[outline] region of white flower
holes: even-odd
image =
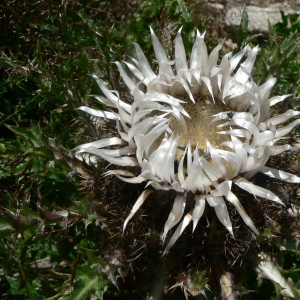
[[[128,103],[120,99],[118,92],[109,90],[97,76],[93,75],[105,97],[96,97],[101,103],[113,108],[112,111],[99,111],[83,106],[79,108],[93,116],[115,121],[119,135],[79,146],[75,149],[78,156],[84,153],[95,155],[117,166],[125,166],[140,167],[140,175],[136,177],[133,173],[122,169],[107,171],[106,175],[114,174],[123,181],[134,183],[146,182],[157,190],[167,190],[172,189],[177,191],[173,207],[165,224],[162,240],[164,241],[169,230],[181,221],[169,242],[165,251],[170,249],[188,224],[192,221],[194,230],[204,211],[206,202],[213,207],[220,221],[233,236],[232,224],[228,213],[226,201],[235,206],[245,223],[258,235],[258,230],[231,189],[233,184],[254,195],[283,204],[281,200],[273,193],[248,181],[252,176],[259,172],[274,178],[294,183],[300,183],[300,178],[291,174],[265,166],[268,159],[285,151],[294,150],[290,145],[275,145],[281,139],[300,123],[299,118],[285,127],[280,125],[300,114],[300,112],[293,110],[271,117],[270,107],[291,95],[277,96],[269,99],[270,91],[276,81],[273,77],[260,86],[254,83],[250,76],[259,47],[254,48],[245,60],[240,64],[246,52],[246,47],[233,56],[229,54],[224,56],[218,66],[218,57],[223,41],[208,55],[204,37],[198,31],[188,63],[180,29],[175,39],[175,61],[169,61],[159,40],[151,28],[151,36],[155,53],[159,65],[158,76],[154,73],[139,45],[135,45],[137,59],[125,63],[131,75],[127,74],[120,63],[116,62],[119,71],[132,96],[132,102]],[[154,189],[147,188],[138,198],[124,224],[124,229],[129,221]],[[195,207],[184,215],[187,192],[194,193]]]

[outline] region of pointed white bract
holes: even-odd
[[[275,145],[279,140],[300,124],[298,111],[290,110],[280,115],[270,116],[270,107],[292,95],[275,96],[269,99],[270,92],[276,81],[274,77],[269,79],[260,87],[252,81],[251,74],[259,48],[255,47],[245,60],[246,47],[233,56],[225,55],[218,64],[219,51],[222,47],[224,40],[209,54],[204,40],[204,34],[197,33],[191,54],[188,59],[183,42],[180,28],[175,39],[174,60],[170,62],[159,40],[151,28],[151,37],[159,68],[158,75],[153,71],[145,55],[139,45],[135,44],[136,56],[122,66],[119,62],[115,63],[124,81],[132,95],[132,101],[127,103],[121,99],[116,91],[109,90],[106,86],[96,75],[92,75],[105,96],[93,96],[112,110],[100,111],[84,106],[78,108],[103,122],[107,120],[115,122],[117,135],[75,147],[76,157],[97,156],[116,166],[140,168],[140,176],[122,169],[109,170],[106,175],[115,175],[121,180],[131,183],[147,182],[147,187],[134,205],[124,224],[124,229],[129,221],[153,190],[175,190],[177,194],[166,222],[162,236],[163,242],[174,225],[178,226],[168,243],[165,252],[171,248],[186,227],[192,222],[194,231],[205,210],[206,201],[215,210],[217,218],[233,236],[233,229],[228,210],[228,205],[234,206],[247,226],[257,235],[258,230],[231,189],[232,183],[251,194],[282,204],[284,203],[271,191],[253,184],[248,180],[259,172],[276,179],[294,183],[300,183],[300,177],[265,166],[270,157],[284,152],[295,150],[289,145]],[[193,193],[195,202],[194,207],[185,213],[186,196]],[[298,118],[288,124],[283,124],[294,118]]]

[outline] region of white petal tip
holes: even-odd
[[[233,228],[231,227],[227,227],[227,229],[232,236],[234,238],[235,238],[233,232]]]

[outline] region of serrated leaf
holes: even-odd
[[[90,214],[88,215],[86,220],[85,221],[85,226],[86,228],[89,224],[94,223],[92,222],[98,218],[100,217],[95,213],[92,214]]]
[[[11,175],[19,175],[23,173],[25,173],[26,170],[28,170],[32,163],[32,160],[28,160],[30,161],[26,161],[22,163],[20,163],[16,166],[11,173]],[[20,180],[20,176],[18,179]]]
[[[89,266],[93,268],[95,266],[103,265],[108,263],[101,257],[102,256],[96,255],[96,251],[94,250],[89,249],[82,246],[78,245],[78,248],[82,254],[88,257],[88,262]]]
[[[17,135],[18,135],[28,140],[36,147],[43,146],[42,134],[41,133],[39,126],[37,126],[34,128],[30,128],[30,130],[26,130],[17,126],[9,125],[5,124],[5,126]]]
[[[52,152],[46,147],[45,146],[41,146],[33,149],[33,154],[37,156],[46,157],[52,158],[53,156]]]
[[[76,281],[73,292],[70,298],[72,300],[82,300],[87,293],[93,290],[98,291],[102,297],[104,293],[104,285],[106,284],[106,280],[105,280],[99,276],[97,270],[95,269],[90,268],[90,266],[78,266],[76,270],[76,272],[75,277],[77,281]]]

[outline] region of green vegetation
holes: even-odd
[[[102,0],[36,1],[7,1],[0,8],[0,166],[0,294],[6,299],[143,299],[147,295],[153,273],[150,266],[159,266],[160,253],[153,257],[147,268],[149,253],[157,253],[160,230],[151,232],[153,222],[149,222],[147,249],[133,254],[131,249],[143,246],[126,235],[122,235],[121,228],[132,203],[131,196],[142,189],[123,186],[123,193],[116,186],[115,196],[109,187],[113,184],[102,177],[103,169],[90,168],[73,157],[72,149],[79,144],[92,140],[97,134],[92,121],[75,109],[82,105],[103,108],[89,94],[100,94],[97,86],[89,74],[95,73],[117,90],[127,93],[112,62],[126,60],[127,55],[132,56],[133,42],[139,43],[149,56],[153,56],[149,32],[149,24],[154,28],[172,54],[174,36],[179,26],[184,25],[184,40],[188,50],[194,38],[196,26],[202,32],[210,19],[193,21],[190,15],[190,1],[161,0],[149,1],[106,1]],[[256,44],[261,41],[262,50],[256,65],[254,79],[260,82],[270,75],[278,77],[275,94],[294,94],[296,100],[286,105],[298,106],[297,99],[300,95],[300,24],[297,15],[283,16],[283,22],[270,27],[269,37],[252,36],[245,30],[247,21],[243,20],[242,27],[229,32],[235,42]],[[300,289],[299,273],[300,263],[293,239],[299,225],[299,219],[292,229],[286,227],[286,243],[273,235],[263,234],[253,248],[267,240],[279,264],[294,281],[296,288]],[[246,299],[276,299],[281,289],[262,279],[258,280],[252,266],[246,265],[249,276],[241,282],[240,291],[248,295]],[[192,270],[195,281],[192,285],[206,286],[205,271],[200,266],[198,270]],[[185,299],[178,287],[173,294],[167,294],[164,299]],[[123,207],[111,198],[121,199],[123,194]],[[218,41],[211,39],[208,45],[215,45]],[[175,274],[170,274],[172,282],[176,282]],[[207,292],[208,297],[213,297],[215,291]],[[147,259],[143,259],[143,254],[148,251]],[[183,265],[180,271],[185,272],[187,267]]]

